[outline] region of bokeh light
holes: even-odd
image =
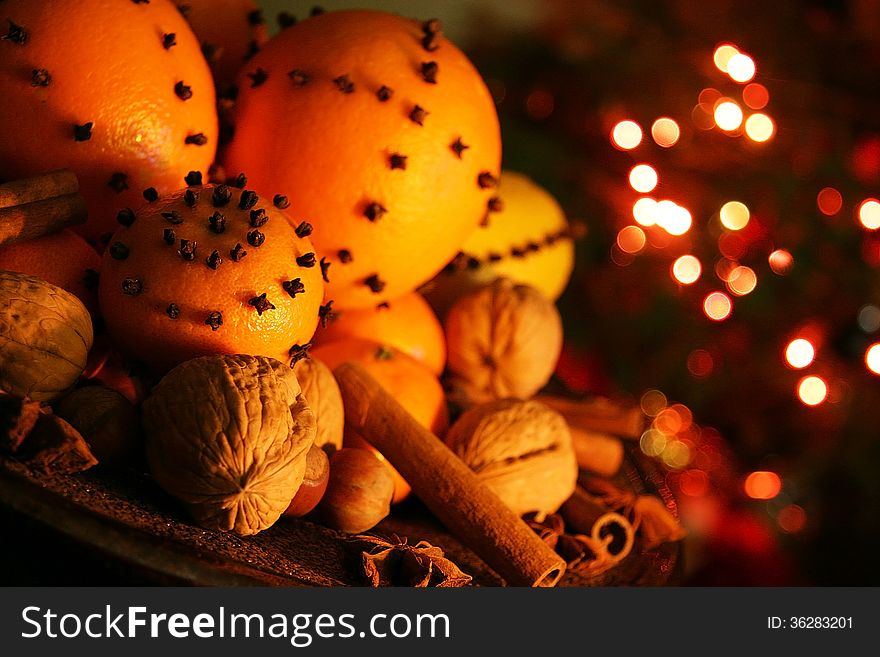
[[[689,446],[681,440],[670,440],[667,444],[660,457],[664,464],[671,469],[681,469],[686,467],[691,461],[691,451]]]
[[[880,226],[880,201],[872,198],[864,200],[860,205],[858,211],[858,217],[861,224],[866,228],[870,230],[877,230]]]
[[[729,99],[726,99],[716,104],[713,115],[715,123],[720,129],[728,132],[736,130],[742,125],[743,119],[743,113],[741,108],[736,102]]]
[[[667,436],[652,428],[645,431],[640,438],[640,449],[647,455],[653,457],[660,456],[666,447],[668,442]]]
[[[841,210],[843,202],[842,195],[837,189],[830,187],[825,187],[817,194],[817,205],[821,213],[827,216],[831,216],[835,215]]]
[[[674,120],[668,117],[661,117],[654,121],[651,128],[651,134],[656,144],[662,147],[667,148],[674,146],[678,141],[680,137],[680,129],[678,123]]]
[[[695,349],[688,355],[687,362],[687,366],[690,373],[695,377],[702,378],[710,375],[714,368],[714,360],[709,352],[703,349]]]
[[[747,476],[744,482],[744,488],[745,492],[750,498],[762,500],[767,500],[772,499],[780,493],[782,486],[782,482],[778,474],[770,471],[754,471]]]
[[[631,120],[625,120],[617,123],[612,130],[611,138],[614,146],[622,150],[630,150],[635,148],[641,143],[643,135],[641,127],[635,122]]]
[[[763,108],[769,103],[769,93],[766,87],[762,84],[753,82],[745,86],[742,93],[743,101],[746,106],[754,110],[758,110]]]
[[[736,53],[728,59],[726,67],[727,73],[731,79],[737,82],[744,83],[748,82],[753,79],[756,73],[756,66],[754,60],[748,55],[741,53]]]
[[[808,340],[804,338],[798,338],[789,342],[785,349],[785,360],[790,367],[797,369],[801,369],[807,367],[813,362],[815,355],[815,349],[812,343]]]
[[[697,469],[690,469],[681,473],[679,480],[679,490],[685,495],[691,497],[700,497],[706,495],[709,490],[709,477],[703,470]]]
[[[542,89],[537,89],[529,93],[526,99],[525,104],[526,111],[529,116],[536,120],[542,120],[548,118],[554,110],[555,104],[555,99],[553,95],[547,91]]]
[[[753,141],[759,143],[764,143],[771,139],[775,133],[775,124],[771,117],[762,113],[756,113],[751,115],[746,119],[745,126],[746,135]]]
[[[702,268],[699,259],[692,255],[687,254],[679,257],[674,262],[671,268],[673,278],[680,283],[686,285],[692,284],[698,280],[701,274]]]
[[[729,297],[723,292],[716,291],[707,295],[703,302],[703,309],[706,316],[713,321],[722,321],[728,318],[732,311],[732,303]]]
[[[667,401],[665,394],[660,391],[655,389],[651,389],[642,394],[640,401],[640,407],[643,413],[650,417],[654,417],[666,407]]]
[[[778,275],[787,275],[790,271],[794,263],[793,257],[789,251],[785,249],[775,249],[768,257],[768,263],[772,271]]]
[[[648,197],[644,197],[637,200],[633,206],[633,217],[636,222],[644,227],[655,225],[656,221],[656,209],[658,204],[655,199]]]
[[[739,266],[736,261],[726,258],[722,258],[715,262],[715,273],[718,278],[726,283],[729,279],[734,269]]]
[[[730,43],[724,43],[715,48],[713,55],[713,60],[716,67],[722,72],[727,73],[728,71],[728,65],[730,61],[735,55],[739,54],[739,51],[737,47]]]
[[[757,276],[752,268],[745,266],[737,266],[732,270],[727,279],[726,283],[730,292],[738,296],[743,296],[747,295],[753,291],[757,284]]]
[[[806,525],[807,518],[805,510],[800,506],[796,504],[789,504],[782,508],[777,515],[777,523],[782,530],[787,533],[796,533],[802,531]]]
[[[859,309],[857,319],[860,329],[866,333],[873,333],[880,329],[880,307],[872,304],[866,304]]]
[[[661,200],[657,205],[655,213],[655,223],[671,235],[679,236],[684,234],[691,228],[692,222],[692,215],[687,209],[670,200]]]
[[[646,193],[651,191],[658,185],[658,175],[655,169],[651,166],[647,164],[638,164],[632,168],[629,174],[629,183],[634,190],[641,193]]]
[[[737,201],[728,201],[720,208],[720,220],[723,226],[730,230],[741,230],[747,225],[750,219],[750,212],[748,208],[744,203]]]
[[[865,351],[865,363],[867,367],[872,373],[880,375],[880,343],[874,343]]]
[[[821,377],[812,375],[804,377],[798,382],[797,389],[798,396],[802,403],[808,406],[816,406],[822,403],[826,399],[828,392],[828,388],[826,383]]]
[[[646,242],[645,232],[637,226],[630,226],[623,227],[617,236],[617,244],[620,249],[626,253],[633,254],[637,253],[643,249]]]

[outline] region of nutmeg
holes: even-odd
[[[554,304],[535,288],[499,277],[491,284],[460,298],[450,310],[444,324],[447,338],[448,366],[453,375],[453,385],[462,391],[467,401],[474,403],[510,397],[526,399],[534,395],[550,380],[561,352],[563,335],[561,318]]]
[[[578,469],[569,429],[562,416],[539,402],[504,399],[473,407],[460,416],[447,433],[445,442],[515,513],[522,515],[529,512],[554,513],[576,489]]]

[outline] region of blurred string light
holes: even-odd
[[[632,188],[636,191],[642,193],[646,193],[654,190],[658,183],[658,175],[655,169],[651,166],[647,164],[638,164],[632,168],[629,174],[629,181]]]
[[[726,228],[734,231],[743,229],[748,223],[750,219],[750,212],[748,208],[744,203],[737,201],[729,201],[722,206],[719,214],[722,225]]]
[[[717,103],[714,108],[713,115],[715,123],[719,128],[725,131],[730,132],[737,130],[742,125],[743,119],[743,113],[741,107],[734,101],[728,98],[724,98]]]
[[[656,206],[654,215],[655,223],[671,235],[679,236],[684,234],[691,228],[692,222],[692,215],[687,209],[670,200],[660,200]]]
[[[678,141],[680,137],[680,129],[678,123],[674,120],[668,117],[661,117],[654,121],[651,128],[652,137],[657,145],[666,148],[674,146]]]
[[[824,187],[817,195],[817,205],[821,213],[827,216],[834,216],[841,210],[843,202],[842,195],[837,189],[830,187]]]
[[[736,82],[743,83],[749,82],[755,77],[756,71],[756,66],[754,60],[749,56],[741,52],[737,52],[728,59],[726,66],[726,71],[730,78]]]
[[[858,218],[862,226],[869,230],[877,230],[880,226],[880,201],[873,198],[863,200],[858,209]]]
[[[880,376],[880,343],[874,343],[865,351],[865,363],[869,371]]]
[[[704,314],[710,319],[718,322],[723,321],[729,317],[732,311],[732,300],[723,292],[716,291],[710,293],[704,298],[703,305]]]
[[[635,254],[642,250],[646,243],[646,237],[644,231],[637,226],[630,225],[625,227],[618,233],[616,242],[618,247],[624,252],[630,254]]]
[[[880,308],[872,304],[866,304],[860,308],[857,317],[857,322],[861,330],[867,333],[872,333],[880,330]]]
[[[774,498],[781,492],[782,486],[782,481],[778,474],[770,471],[754,471],[747,476],[743,483],[744,491],[750,498],[764,500],[769,500]]]
[[[727,73],[730,60],[739,53],[739,49],[731,43],[724,43],[717,46],[713,54],[713,60],[717,68],[722,72]]]
[[[828,388],[826,382],[819,376],[812,375],[801,378],[798,383],[797,388],[797,394],[802,403],[808,406],[817,406],[826,400],[828,393]]]
[[[767,115],[762,113],[756,113],[751,115],[746,119],[745,126],[746,135],[753,141],[759,143],[763,143],[768,141],[775,135],[775,124],[771,118]]]
[[[639,224],[646,227],[655,225],[655,214],[657,203],[655,199],[648,197],[644,197],[637,200],[633,206],[633,219]]]
[[[804,338],[798,338],[789,342],[785,349],[784,355],[786,363],[791,367],[797,369],[802,369],[807,367],[813,362],[815,355],[815,349],[812,343],[808,340]]]
[[[676,259],[672,265],[671,270],[673,278],[678,282],[684,285],[689,285],[695,283],[701,275],[702,267],[699,259],[692,255],[687,254]]]
[[[807,518],[805,510],[800,506],[796,504],[789,504],[781,509],[777,516],[777,522],[780,528],[787,533],[796,533],[802,531],[806,525]]]
[[[743,88],[742,95],[744,104],[751,109],[756,110],[764,109],[769,102],[769,93],[766,87],[759,83],[750,83]]]
[[[776,249],[768,256],[768,263],[771,269],[775,274],[783,276],[789,273],[794,263],[793,257],[789,251],[785,249]]]
[[[612,129],[611,138],[612,142],[616,148],[623,150],[630,150],[635,148],[642,142],[643,133],[639,124],[631,120],[625,120],[617,123]]]
[[[749,267],[740,265],[734,268],[730,273],[726,281],[727,288],[733,294],[737,296],[743,296],[747,295],[753,291],[757,284],[757,277],[754,271]]]
[[[688,355],[687,362],[688,371],[696,378],[703,378],[709,376],[714,369],[714,360],[709,352],[703,349],[695,349]]]

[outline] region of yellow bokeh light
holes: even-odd
[[[880,201],[872,198],[863,201],[860,205],[858,211],[858,217],[861,224],[866,228],[870,230],[877,230],[880,226]]]
[[[815,355],[815,349],[813,345],[809,340],[802,338],[798,338],[789,342],[785,350],[785,359],[788,365],[796,369],[801,369],[807,367],[813,362]]]
[[[674,279],[680,283],[686,285],[692,284],[698,280],[701,274],[702,268],[699,259],[692,255],[683,255],[674,261],[672,268],[672,274]]]
[[[673,469],[681,469],[685,467],[690,463],[691,457],[691,450],[687,444],[679,440],[673,440],[668,442],[660,457],[665,465]]]
[[[620,249],[626,253],[633,254],[637,253],[644,248],[646,241],[646,237],[644,231],[640,228],[636,226],[626,226],[617,234],[617,244]]]
[[[874,343],[866,350],[865,357],[865,362],[867,367],[872,373],[880,375],[880,343]]]
[[[794,263],[793,257],[789,251],[785,249],[776,249],[768,256],[768,262],[771,269],[776,275],[785,275],[789,273]]]
[[[716,291],[711,293],[706,296],[703,302],[703,309],[706,316],[714,321],[723,321],[732,313],[732,301],[725,293]]]
[[[757,278],[755,272],[750,267],[744,266],[736,266],[730,273],[726,281],[729,291],[738,296],[744,296],[752,292],[755,288],[757,284]]]
[[[733,44],[725,43],[716,48],[713,54],[713,60],[717,68],[721,71],[727,73],[728,71],[728,65],[730,61],[735,55],[739,54],[739,50]]]
[[[667,403],[667,399],[663,392],[654,389],[644,392],[640,399],[640,406],[644,414],[650,417],[654,417],[666,407]]]
[[[633,216],[635,221],[642,226],[653,226],[656,222],[655,214],[658,203],[652,198],[648,197],[644,197],[637,200],[633,206]]]
[[[799,382],[797,388],[797,394],[802,403],[808,406],[816,406],[822,403],[826,399],[828,391],[826,382],[820,377],[812,375],[802,378]]]
[[[737,129],[742,125],[743,119],[743,114],[742,110],[738,104],[731,100],[727,99],[718,103],[714,110],[714,120],[716,125],[723,130],[728,131],[732,131]]]
[[[643,193],[651,192],[658,184],[658,175],[656,171],[652,166],[645,164],[638,164],[632,168],[629,174],[629,183],[634,190]]]
[[[761,113],[756,113],[749,116],[745,123],[745,131],[747,136],[752,140],[759,143],[765,142],[771,139],[775,133],[775,124],[771,118],[765,114]]]
[[[736,53],[727,60],[726,72],[734,82],[745,83],[753,79],[756,73],[756,66],[754,60],[748,55],[741,53]]]
[[[617,123],[614,127],[611,135],[612,143],[618,148],[622,150],[629,150],[635,148],[641,143],[643,134],[640,126],[635,122],[631,120],[625,120]]]
[[[652,124],[651,131],[652,136],[656,144],[665,148],[671,147],[677,143],[680,137],[680,129],[678,123],[674,120],[668,117],[660,117]]]
[[[647,455],[653,457],[659,456],[664,450],[667,444],[667,437],[660,432],[653,429],[649,429],[644,432],[640,438],[640,449]]]
[[[744,203],[737,201],[729,201],[722,206],[720,210],[720,220],[723,226],[730,230],[741,230],[747,225],[750,219],[750,212],[748,208]]]

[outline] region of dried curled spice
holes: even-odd
[[[153,187],[149,187],[143,191],[143,196],[146,201],[150,203],[155,202],[159,197],[158,191]],[[125,174],[114,174],[114,176],[118,175],[123,176],[127,179],[127,175],[126,177]],[[127,183],[126,186],[127,189]]]
[[[230,257],[234,262],[238,262],[246,256],[247,252],[240,243],[236,243],[236,244],[230,251]]]
[[[409,114],[408,118],[413,122],[420,126],[424,126],[424,121],[427,116],[430,113],[420,106],[419,105],[415,105]]]
[[[372,274],[364,280],[364,284],[368,286],[371,292],[376,294],[380,293],[385,289],[386,283],[376,274]]]
[[[372,222],[379,220],[383,215],[387,213],[387,209],[379,203],[375,202],[371,202],[365,207],[363,215]]]
[[[309,351],[312,346],[312,343],[307,343],[303,345],[295,344],[289,349],[288,355],[291,359],[290,366],[292,368],[301,360],[310,357]]]
[[[203,146],[207,144],[208,140],[206,136],[200,132],[190,135],[185,138],[185,144],[187,144],[199,146]]]
[[[333,82],[336,86],[338,90],[345,94],[350,94],[354,92],[355,87],[349,76],[346,73],[333,79]]]
[[[300,238],[304,238],[310,236],[313,231],[313,227],[310,223],[303,221],[297,226],[295,230],[295,234]]]
[[[187,206],[191,208],[197,204],[200,194],[198,190],[188,189],[184,193],[184,200]]]
[[[167,50],[176,45],[176,33],[165,33],[162,38],[162,42],[163,48]]]
[[[305,287],[300,278],[294,278],[294,279],[282,282],[282,287],[284,290],[290,297],[295,298],[296,294],[303,293],[305,292]]]
[[[185,183],[189,186],[201,186],[203,179],[202,175],[200,171],[189,171],[184,178]]]
[[[124,294],[132,296],[139,295],[143,290],[143,284],[141,280],[136,278],[125,278],[122,282],[122,289]]]
[[[27,41],[28,37],[28,33],[26,29],[10,20],[8,20],[9,25],[7,34],[0,36],[0,40],[7,40],[17,45],[24,45]]]
[[[240,189],[244,189],[247,184],[247,178],[244,172],[240,173],[233,179],[228,180],[227,183],[233,187]]]
[[[228,204],[232,197],[232,193],[228,186],[224,184],[220,184],[215,187],[212,193],[212,203],[214,207],[222,207]]]
[[[178,253],[185,261],[193,261],[195,258],[198,242],[194,240],[180,239]]]
[[[264,208],[260,208],[251,210],[249,220],[251,226],[256,228],[261,227],[267,223],[269,219],[269,217]]]
[[[261,316],[264,312],[275,309],[275,306],[267,298],[267,293],[263,293],[248,300],[248,304],[252,306],[256,309],[259,316]]]
[[[124,208],[117,213],[117,222],[123,226],[130,227],[134,222],[136,218],[135,214],[131,208]]]
[[[116,172],[111,175],[107,185],[117,193],[121,193],[129,188],[128,185],[128,177],[126,173]]]
[[[239,201],[239,208],[243,210],[249,210],[255,206],[259,200],[258,194],[251,190],[244,190],[241,195]]]
[[[290,204],[287,196],[279,194],[276,194],[273,198],[273,205],[277,208],[282,210],[288,208]]]
[[[213,270],[217,270],[220,264],[222,264],[222,259],[220,255],[218,250],[213,250],[209,256],[205,260],[207,266]]]
[[[180,309],[178,305],[174,303],[170,303],[167,307],[165,312],[167,316],[171,319],[178,319],[180,315]]]
[[[296,262],[300,267],[309,268],[314,267],[317,261],[316,256],[314,252],[309,252],[297,257]]]
[[[124,260],[128,258],[130,250],[126,245],[122,243],[117,241],[112,244],[109,248],[109,253],[112,258],[116,260]]]
[[[288,76],[292,82],[295,87],[302,87],[306,85],[310,80],[309,75],[303,71],[298,69],[294,69],[288,72]]]
[[[266,82],[268,78],[268,72],[261,68],[257,68],[256,71],[247,73],[247,77],[249,77],[251,81],[251,88],[255,88],[260,86]]]
[[[225,230],[226,224],[226,220],[224,215],[218,211],[215,211],[209,218],[209,229],[216,234],[222,234]]]
[[[420,541],[414,546],[409,545],[406,538],[402,538],[396,535],[389,537],[367,534],[352,536],[350,546],[357,556],[356,561],[362,576],[370,586],[453,587],[463,587],[472,583],[472,577],[464,572],[453,562],[445,557],[443,550],[425,541]]]
[[[193,96],[191,87],[187,85],[182,81],[178,81],[174,87],[174,91],[178,98],[184,101],[188,100]]]
[[[265,234],[257,229],[253,229],[246,234],[247,241],[252,247],[259,248],[265,241]]]
[[[209,314],[204,323],[211,327],[212,331],[217,331],[223,322],[222,313],[218,311],[214,311]]]
[[[439,69],[437,62],[431,61],[421,63],[420,68],[420,73],[423,80],[428,83],[433,84],[437,84],[437,76]]]

